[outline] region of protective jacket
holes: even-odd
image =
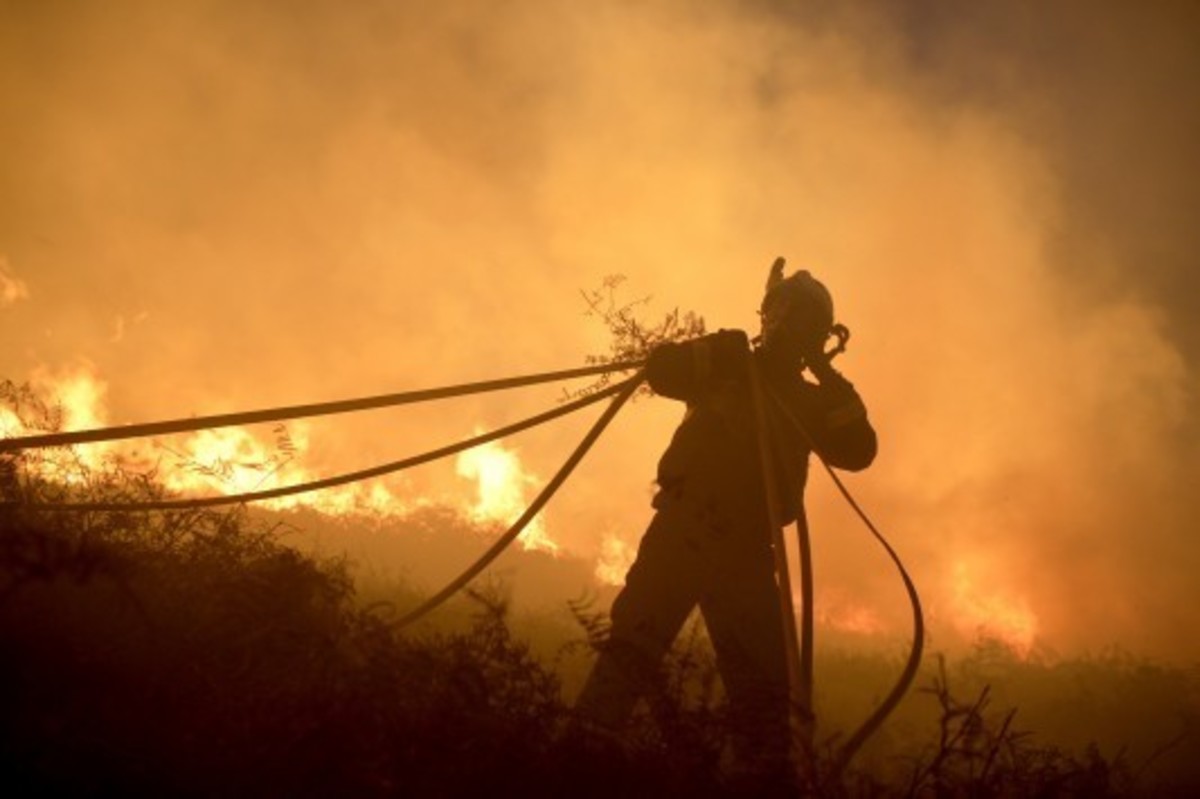
[[[724,330],[687,342],[663,344],[653,351],[647,363],[647,379],[656,393],[687,402],[687,412],[658,465],[657,480],[664,498],[677,497],[704,504],[735,527],[745,529],[747,520],[763,520],[756,529],[764,529],[764,498],[747,361],[755,358],[762,371],[766,393],[765,403],[780,498],[780,521],[792,522],[799,511],[797,502],[806,477],[811,443],[831,466],[855,472],[870,466],[877,452],[876,435],[867,418],[866,408],[851,383],[831,368],[823,369],[820,384],[806,381],[798,369],[778,369],[761,350],[751,353],[744,331]],[[772,393],[804,427],[807,437],[779,409]]]

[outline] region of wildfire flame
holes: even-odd
[[[240,427],[207,430],[154,442],[149,449],[160,465],[166,456],[172,468],[160,469],[164,486],[184,496],[240,493],[311,481],[316,476],[301,464],[309,445],[309,427],[302,422],[264,434]],[[1023,658],[1033,650],[1039,629],[1038,618],[1025,598],[1004,586],[982,562],[960,558],[953,563],[947,588],[949,613],[945,617],[958,633],[970,638],[982,636],[1000,641]],[[525,511],[532,488],[540,481],[525,470],[516,451],[492,441],[462,453],[456,461],[456,474],[475,483],[475,499],[465,504],[468,515],[477,522],[511,524]],[[57,371],[38,369],[29,380],[37,395],[56,398],[64,431],[102,427],[109,423],[105,404],[107,386],[89,363]],[[403,514],[423,501],[405,502],[378,480],[276,499],[262,504],[275,510],[304,506],[332,516],[367,513],[380,515]],[[146,447],[128,441],[80,446],[69,452],[51,450],[39,455],[38,466],[49,479],[78,483],[81,470],[101,466],[106,458],[117,457],[129,463],[150,465]],[[862,635],[879,635],[886,627],[876,612],[844,597],[825,597],[818,605],[818,620],[829,628]],[[613,532],[603,537],[593,573],[600,584],[621,586],[636,555],[636,546]],[[526,528],[520,539],[524,549],[558,554],[561,548],[548,534],[540,514]],[[33,433],[12,409],[0,408],[0,434],[9,436]]]
[[[310,475],[292,461],[292,453],[305,449],[303,444],[285,447],[282,451],[273,451],[245,428],[233,428],[201,431],[184,439],[178,448],[167,446],[185,468],[173,470],[164,476],[163,482],[171,490],[186,494],[216,490],[228,494],[256,491],[311,479]],[[300,495],[275,500],[273,507],[292,507],[300,503]]]
[[[150,468],[167,456],[173,468],[162,470],[161,481],[166,488],[183,495],[236,494],[311,481],[316,477],[298,462],[308,447],[308,427],[301,422],[287,428],[280,426],[273,429],[274,440],[265,441],[245,427],[235,427],[207,430],[154,442],[149,450],[132,442],[96,443],[74,448],[69,455],[52,449],[39,456],[38,468],[46,477],[72,483],[81,481],[79,468],[92,469],[102,466],[106,458],[116,457],[132,468]],[[61,428],[66,431],[103,427],[109,423],[105,402],[107,387],[89,363],[56,372],[41,367],[32,374],[30,384],[37,396],[52,398],[61,413]],[[261,506],[277,510],[305,506],[329,515],[402,513],[411,508],[382,483],[376,480],[369,485],[359,483],[264,501]],[[10,408],[0,408],[0,433],[9,436],[33,433]]]
[[[1027,657],[1033,649],[1039,628],[1037,616],[1023,597],[991,588],[979,569],[961,559],[952,566],[952,623],[962,635],[999,640],[1020,657]]]
[[[83,362],[75,366],[55,372],[45,368],[34,370],[29,382],[34,394],[40,397],[54,397],[58,400],[54,411],[63,430],[79,430],[103,424],[103,403],[107,388],[106,384],[97,378],[93,365]],[[50,450],[39,453],[37,460],[39,470],[48,477],[69,484],[77,484],[83,480],[83,471],[98,468],[112,449],[111,445],[100,444],[73,452]],[[7,407],[0,410],[0,433],[7,435],[24,435],[37,432],[26,424],[17,413]]]
[[[23,435],[29,432],[15,411],[6,407],[0,407],[0,436],[7,437]]]
[[[167,456],[174,468],[162,469],[161,481],[166,488],[183,495],[238,494],[312,481],[316,476],[301,464],[309,445],[309,427],[303,423],[274,427],[272,440],[243,427],[220,428],[154,441],[150,450],[129,442],[91,444],[75,448],[70,457],[86,469],[100,466],[110,456],[120,457],[128,465],[150,467]],[[525,472],[516,453],[494,441],[460,454],[456,464],[457,475],[476,481],[476,500],[468,505],[468,513],[474,521],[510,524],[526,510],[528,489],[539,482],[536,477]],[[102,427],[109,423],[105,403],[107,387],[89,363],[59,372],[39,368],[30,381],[38,396],[52,397],[61,411],[61,427],[65,431]],[[408,512],[414,504],[401,501],[386,485],[377,480],[263,501],[261,506],[277,510],[305,506],[329,515],[364,513],[384,515]],[[521,535],[523,548],[558,554],[560,546],[548,536],[542,516],[535,517]],[[31,433],[12,410],[0,408],[0,432],[8,436]],[[68,470],[46,468],[43,473],[56,479],[72,479]],[[51,465],[53,458],[39,462]]]
[[[456,461],[456,471],[459,476],[476,481],[477,499],[467,510],[474,521],[510,524],[520,517],[527,507],[527,489],[538,483],[537,478],[525,472],[515,451],[507,449],[495,440],[463,452]],[[538,515],[527,525],[520,538],[522,546],[527,550],[535,550],[558,554],[559,546],[547,534],[542,516]]]

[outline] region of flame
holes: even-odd
[[[594,572],[595,579],[603,585],[618,586],[623,586],[626,576],[636,557],[636,550],[622,538],[614,534],[610,533],[604,536]]]
[[[149,450],[133,442],[87,444],[40,459],[38,468],[46,478],[77,482],[83,479],[81,469],[101,467],[107,457],[120,457],[128,466],[150,468],[162,465],[164,452],[169,462],[159,478],[166,489],[183,496],[228,495],[264,490],[311,481],[316,476],[301,463],[309,444],[309,427],[301,422],[287,427],[277,426],[270,437],[243,427],[217,428],[155,441]],[[477,482],[477,497],[467,510],[475,521],[512,523],[525,511],[527,489],[538,480],[525,472],[516,453],[493,441],[463,453],[456,462],[457,474]],[[38,395],[52,399],[61,410],[63,430],[76,430],[107,426],[108,418],[105,402],[107,387],[89,363],[56,373],[41,367],[33,373],[31,384]],[[277,510],[304,506],[329,515],[373,514],[382,515],[405,513],[413,507],[403,502],[384,484],[377,480],[263,501],[260,506]],[[542,516],[537,516],[525,529],[520,539],[524,549],[558,553],[560,547],[548,536]],[[14,411],[0,407],[0,431],[9,436],[30,433]]]
[[[308,427],[301,422],[290,427],[276,426],[269,441],[244,427],[219,428],[154,442],[151,449],[168,454],[172,461],[159,477],[166,489],[187,496],[245,493],[315,480],[315,476],[298,462],[308,447]],[[36,394],[61,409],[61,428],[66,431],[107,426],[106,385],[89,363],[59,371],[40,367],[31,374],[30,384]],[[377,480],[263,501],[261,506],[277,510],[305,506],[329,515],[405,513],[409,508],[387,486]],[[131,468],[151,468],[157,465],[144,446],[128,441],[110,443],[102,442],[73,447],[71,451],[47,450],[39,455],[35,467],[44,477],[69,483],[81,483],[84,471],[102,466],[107,458],[115,457]],[[0,408],[0,434],[9,436],[33,433],[10,408]]]
[[[55,373],[42,366],[33,372],[30,382],[38,394],[51,398],[62,410],[62,429],[66,431],[79,430],[102,426],[107,422],[107,413],[104,403],[108,385],[97,377],[95,369],[90,363],[84,363]]]
[[[167,490],[184,496],[233,495],[313,481],[317,477],[301,463],[309,445],[309,427],[301,422],[287,427],[277,425],[269,436],[243,427],[218,428],[154,441],[150,448],[133,442],[95,443],[72,448],[70,452],[52,451],[36,465],[45,478],[79,483],[87,469],[101,467],[108,458],[119,457],[126,466],[148,468],[162,467],[159,479]],[[476,481],[476,499],[467,509],[475,521],[513,523],[527,508],[527,489],[539,481],[524,471],[517,453],[494,441],[460,454],[456,464],[457,475]],[[90,363],[56,373],[40,367],[30,380],[37,395],[52,399],[61,409],[64,431],[107,426],[106,383],[98,378]],[[304,506],[332,516],[359,514],[385,515],[402,514],[427,501],[404,503],[387,485],[377,480],[262,501],[259,505],[276,511]],[[548,536],[543,518],[539,515],[522,531],[522,548],[558,554],[560,546]],[[0,408],[0,433],[17,436],[30,432],[12,409]]]
[[[884,632],[885,626],[877,612],[866,606],[846,597],[825,595],[817,600],[814,607],[817,623],[836,631],[866,636],[873,636]],[[801,600],[799,596],[794,598],[798,608]]]
[[[162,446],[176,456],[182,468],[173,469],[163,477],[163,484],[173,491],[184,494],[205,494],[215,490],[228,495],[268,489],[309,480],[311,475],[292,461],[292,452],[303,451],[303,446],[269,447],[243,427],[221,429],[201,431],[184,439],[178,447]],[[301,494],[264,503],[276,508],[293,507],[300,503]]]
[[[952,568],[952,608],[951,621],[958,631],[966,636],[991,638],[1000,641],[1020,657],[1027,657],[1032,650],[1038,633],[1038,618],[1024,598],[994,590],[987,590],[977,568],[973,568],[966,561],[958,560]]]
[[[7,407],[0,407],[0,437],[13,437],[25,435],[29,432],[15,412]]]
[[[468,509],[471,518],[479,522],[496,522],[511,524],[526,510],[526,488],[537,483],[537,478],[525,472],[515,451],[506,449],[496,440],[462,452],[456,462],[456,472],[460,476],[477,482],[477,499]],[[527,550],[538,550],[558,554],[560,548],[547,534],[543,519],[539,514],[527,525],[520,538],[523,547]]]
[[[166,487],[183,494],[209,494],[214,490],[227,494],[252,492],[312,481],[318,477],[299,463],[308,448],[308,425],[296,422],[291,428],[280,426],[273,429],[274,441],[265,442],[245,428],[237,427],[201,431],[184,439],[177,447],[163,446],[176,457],[181,467],[171,471],[163,480]],[[277,510],[306,507],[330,516],[399,514],[410,510],[410,506],[401,500],[382,482],[375,480],[276,498],[258,503],[261,507]]]
[[[84,361],[56,372],[41,366],[30,375],[30,386],[37,395],[46,399],[61,415],[61,430],[72,431],[104,426],[107,422],[107,410],[105,404],[107,384],[97,376],[95,368],[91,363]],[[73,451],[53,450],[40,452],[37,460],[42,474],[68,483],[77,484],[84,481],[84,471],[100,467],[113,448],[111,444],[101,443]],[[21,424],[20,419],[10,412],[7,417],[16,435],[36,432]]]
[[[297,503],[331,516],[365,515],[384,516],[394,514],[402,515],[425,502],[410,503],[403,500],[385,485],[379,482],[374,482],[370,484],[359,483],[323,490],[295,497]],[[283,502],[290,498],[283,498],[278,502]]]

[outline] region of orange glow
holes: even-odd
[[[277,500],[281,503],[294,500],[296,505],[302,505],[331,516],[366,515],[384,516],[394,514],[402,514],[426,503],[421,499],[410,501],[398,496],[382,482],[374,481],[370,483],[358,483]]]
[[[860,392],[879,434],[880,458],[847,481],[904,559],[937,623],[931,641],[987,634],[1070,652],[1118,643],[1169,658],[1200,659],[1200,607],[1195,598],[1200,355],[1194,129],[1192,3],[1105,4],[1093,14],[1050,13],[1028,49],[1025,11],[913,18],[880,4],[658,3],[455,3],[309,4],[297,15],[287,5],[183,0],[171,3],[13,4],[0,31],[0,115],[9,133],[0,152],[0,378],[16,378],[45,363],[65,385],[72,427],[89,407],[113,424],[362,396],[568,367],[609,349],[610,334],[578,297],[616,272],[628,277],[618,298],[650,324],[671,308],[702,313],[709,327],[756,331],[764,277],[776,254],[824,280],[854,338],[835,365]],[[561,388],[549,385],[373,414],[348,414],[289,429],[297,449],[281,453],[269,425],[136,444],[182,492],[204,495],[338,474],[459,439],[474,420],[519,419],[547,408]],[[654,468],[685,407],[660,396],[625,408],[521,542],[596,556],[597,581],[620,584],[641,535]],[[848,601],[814,608],[828,628],[871,629],[873,608],[889,636],[908,629],[893,567],[875,555],[815,467],[808,489],[818,595],[841,591]],[[275,501],[267,507],[388,515],[434,501],[493,524],[512,519],[536,487],[502,462],[458,477],[453,459],[388,479]],[[545,474],[575,445],[579,430],[564,420],[517,439],[523,465]],[[995,558],[1053,568],[1055,579],[992,565]],[[77,448],[84,459],[133,452],[124,444]]]
[[[243,427],[201,431],[185,439],[179,449],[166,446],[179,460],[179,467],[165,474],[163,481],[167,488],[183,494],[195,494],[217,492],[228,494],[251,492],[309,480],[312,476],[292,461],[293,453],[302,452],[305,447],[303,438],[297,440],[290,453],[270,448]],[[293,507],[301,503],[302,494],[264,503],[273,508]]]
[[[7,259],[0,255],[0,308],[29,298],[29,293],[27,284],[13,273]]]
[[[187,495],[247,493],[313,481],[319,477],[300,463],[308,449],[308,427],[301,422],[286,428],[279,427],[274,430],[275,441],[268,443],[245,428],[237,427],[201,431],[184,439],[177,445],[159,444],[176,458],[175,468],[164,474],[163,482],[169,489]],[[256,503],[260,507],[277,510],[306,507],[330,516],[402,514],[413,506],[400,498],[378,479],[370,481],[281,497]]]
[[[492,441],[463,452],[456,461],[456,471],[459,476],[476,481],[476,501],[467,508],[471,518],[478,522],[495,522],[510,524],[516,521],[527,507],[527,489],[536,484],[537,479],[525,472],[515,451],[504,448],[499,441]],[[542,515],[538,515],[526,526],[519,539],[525,550],[537,550],[555,554],[559,552],[559,545],[548,536]]]
[[[65,431],[79,430],[102,426],[108,421],[105,400],[108,385],[97,376],[92,364],[84,363],[57,371],[42,367],[34,370],[29,383],[38,395],[45,398],[52,408],[61,413],[61,428]],[[50,450],[39,453],[39,467],[43,474],[68,483],[77,484],[84,480],[83,470],[98,468],[113,449],[112,445],[102,443],[69,452]],[[20,427],[14,415],[11,420],[13,427]],[[33,432],[22,429],[15,432]]]
[[[275,440],[269,443],[242,426],[201,431],[191,435],[153,441],[152,449],[168,452],[171,458],[159,479],[167,489],[185,496],[245,493],[311,481],[318,477],[298,463],[308,448],[308,426],[300,422],[288,428],[278,427],[273,432]],[[105,401],[107,385],[88,364],[56,372],[39,367],[29,381],[35,392],[62,410],[61,429],[68,431],[103,427],[109,423]],[[304,506],[329,515],[372,514],[381,515],[402,513],[412,508],[378,480],[263,501],[259,507],[279,510]],[[38,455],[37,468],[44,477],[71,483],[83,482],[83,470],[99,468],[109,457],[119,458],[132,469],[152,467],[152,457],[134,441],[80,445],[69,453],[47,449]],[[0,433],[11,436],[35,432],[24,426],[13,411],[0,407]]]
[[[252,492],[313,481],[320,477],[300,464],[309,447],[308,426],[303,423],[295,423],[287,428],[277,427],[274,431],[275,441],[268,444],[245,428],[237,427],[201,431],[186,438],[178,448],[164,446],[178,458],[177,467],[164,477],[166,487],[186,495],[217,492],[227,494]],[[394,494],[379,478],[374,480],[260,501],[258,506],[274,510],[306,507],[331,516],[403,514],[413,506]]]
[[[1023,597],[987,585],[976,570],[960,559],[953,565],[951,621],[960,634],[970,637],[995,639],[1004,644],[1020,657],[1027,657],[1035,644],[1039,626],[1037,617]]]
[[[868,607],[857,602],[836,596],[825,595],[816,600],[814,609],[817,623],[836,631],[866,636],[877,635],[885,631],[885,625],[876,612]],[[794,600],[799,608],[800,597],[796,596]]]
[[[104,398],[107,392],[107,385],[98,379],[91,367],[79,367],[56,375],[43,371],[36,372],[33,379],[34,385],[42,387],[47,394],[54,397],[63,410],[62,429],[67,431],[80,430],[101,426],[105,423],[107,415],[104,404]]]
[[[26,431],[15,413],[9,409],[5,408],[0,408],[0,435],[7,437],[23,434]]]
[[[627,572],[634,562],[636,555],[636,548],[615,534],[609,533],[603,538],[594,573],[595,578],[601,585],[623,586]]]

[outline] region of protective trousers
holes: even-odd
[[[718,668],[729,702],[735,756],[752,769],[748,760],[759,761],[759,768],[771,768],[786,760],[788,747],[788,688],[779,599],[765,523],[747,519],[739,526],[707,504],[665,491],[655,497],[657,512],[641,542],[638,555],[611,610],[612,631],[577,701],[577,709],[597,723],[615,729],[627,720],[639,698],[654,695],[660,664],[693,608],[699,606],[716,654]]]

